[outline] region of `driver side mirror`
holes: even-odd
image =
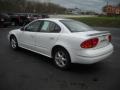
[[[22,31],[24,31],[26,29],[23,27],[19,29]]]

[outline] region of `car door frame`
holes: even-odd
[[[23,48],[30,49],[30,50],[35,50],[35,34],[37,34],[39,32],[39,30],[35,32],[35,31],[26,31],[26,28],[31,25],[32,23],[39,22],[40,20],[36,20],[32,22],[27,25],[25,27],[21,28],[21,31],[19,36],[19,44],[20,44],[20,47],[23,47]],[[26,38],[24,38],[24,36],[27,37],[27,39],[31,39],[28,41],[26,40]],[[30,40],[31,42],[29,42]],[[27,35],[27,36],[26,35]],[[28,37],[27,36],[28,36]],[[31,40],[32,40],[32,41]],[[32,44],[32,45],[31,45]]]

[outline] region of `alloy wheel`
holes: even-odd
[[[67,62],[67,58],[66,54],[62,51],[58,51],[57,53],[56,51],[55,58],[55,62],[59,67],[63,67],[66,66]]]

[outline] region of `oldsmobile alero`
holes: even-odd
[[[65,69],[69,67],[71,63],[90,64],[92,64],[103,60],[112,54],[113,50],[113,46],[111,43],[111,35],[109,32],[105,31],[98,31],[93,29],[84,23],[69,19],[68,19],[48,18],[46,19],[39,19],[34,21],[23,27],[19,29],[13,30],[9,32],[8,37],[12,49],[16,50],[20,47],[24,48],[37,53],[44,55],[48,57],[53,58],[54,61],[56,66],[62,69]]]

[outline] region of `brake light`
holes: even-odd
[[[108,37],[109,42],[111,42],[112,38],[112,36],[110,34]]]
[[[91,48],[95,47],[98,43],[99,39],[97,38],[92,38],[94,39],[90,39],[83,42],[80,46],[83,48]]]

